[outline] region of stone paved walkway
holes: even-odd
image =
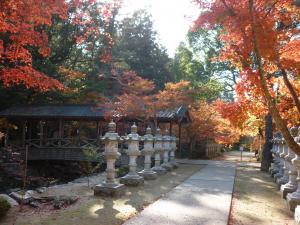
[[[236,168],[235,162],[217,161],[195,160],[180,160],[179,163],[198,164],[207,164],[205,167],[190,177],[163,197],[147,207],[139,214],[135,217],[127,221],[124,225],[148,225],[152,224],[161,225],[227,225],[229,215]]]

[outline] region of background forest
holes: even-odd
[[[119,111],[124,115],[144,116],[152,114],[158,110],[182,105],[189,108],[193,122],[185,127],[185,137],[192,151],[196,149],[196,143],[205,140],[209,140],[228,145],[244,140],[240,136],[251,136],[252,149],[257,149],[261,146],[266,110],[257,112],[261,103],[257,102],[257,108],[247,108],[238,100],[241,95],[241,84],[243,80],[239,68],[228,60],[220,60],[219,56],[226,47],[226,41],[221,38],[224,24],[215,24],[208,29],[198,21],[186,35],[186,40],[179,45],[173,57],[169,56],[165,47],[161,45],[150,14],[145,10],[141,9],[128,16],[120,15],[122,4],[121,0],[107,1],[79,0],[49,2],[37,1],[7,1],[0,2],[0,6],[6,14],[1,16],[0,45],[1,60],[0,65],[0,105],[1,109],[17,104],[67,103],[93,103],[105,105]],[[253,103],[249,100],[249,106]]]

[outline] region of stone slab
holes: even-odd
[[[5,194],[0,194],[0,198],[2,198],[6,200],[12,208],[13,207],[20,205],[19,204],[16,200]]]
[[[159,175],[163,175],[167,173],[166,169],[162,168],[163,167],[159,168],[154,168],[154,167],[151,169]]]
[[[30,200],[31,202],[33,198],[32,196],[33,192],[32,190],[27,190],[29,191],[26,191],[24,195],[22,192],[23,191],[15,192],[10,193],[10,197],[11,197],[17,201],[18,203],[29,204]]]
[[[282,185],[280,189],[281,195],[282,198],[285,199],[286,199],[287,194],[295,192],[297,189],[297,187],[292,188],[285,186],[287,185]]]
[[[99,196],[117,197],[122,196],[125,192],[125,185],[123,184],[117,184],[117,183],[113,185],[102,184],[96,185],[94,189],[94,195]]]
[[[277,189],[280,190],[281,190],[281,187],[287,183],[288,183],[288,180],[281,179],[277,179],[276,181]]]
[[[288,193],[286,197],[287,203],[287,205],[290,211],[294,212],[296,207],[300,204],[300,198],[297,198],[292,195],[293,193],[289,194]]]
[[[120,183],[123,184],[127,185],[128,186],[136,186],[143,185],[144,183],[144,178],[141,176],[129,176],[127,175],[121,178],[120,179]]]
[[[157,179],[158,175],[157,173],[153,171],[148,172],[140,171],[142,172],[137,173],[144,178],[146,180],[153,180]]]
[[[183,183],[176,187],[162,198],[147,207],[138,215],[125,222],[125,225],[141,225],[148,224],[171,225],[227,225],[229,215],[236,168],[235,163],[221,162],[210,162],[210,164],[206,166],[183,182]],[[203,164],[202,160],[192,160],[193,164]],[[189,161],[184,162],[189,164]]]
[[[162,164],[161,166],[169,172],[170,171],[172,171],[173,167],[171,164]]]
[[[297,206],[295,210],[294,217],[294,218],[296,222],[296,223],[300,225],[300,206]]]

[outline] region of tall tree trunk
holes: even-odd
[[[297,154],[300,155],[300,146],[295,142],[288,129],[287,126],[286,122],[281,116],[274,100],[269,91],[267,83],[265,77],[262,62],[262,57],[261,57],[257,41],[256,34],[256,29],[255,16],[253,10],[253,0],[249,0],[249,9],[251,16],[252,35],[253,49],[257,59],[257,63],[260,80],[261,87],[264,94],[265,100],[268,106],[269,111],[273,118],[276,124],[276,125],[282,134],[289,147]]]
[[[271,141],[272,137],[272,117],[270,113],[268,113],[265,117],[265,142],[262,153],[261,166],[261,171],[269,171],[269,169],[271,165],[272,159],[272,155],[271,151],[272,145],[273,145]]]
[[[290,93],[295,104],[298,111],[299,114],[300,112],[300,102],[297,94],[292,84],[289,80],[286,72],[281,66],[280,64],[280,67],[283,77],[284,82]]]

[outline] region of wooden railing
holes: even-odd
[[[102,146],[101,140],[97,139],[88,139],[80,138],[82,139],[76,138],[48,138],[46,139],[28,139],[25,141],[25,145],[28,145],[29,148],[39,148],[37,149],[44,148],[48,148],[46,149],[53,148],[63,148],[68,149],[68,148],[72,149],[77,148],[82,148],[93,147],[98,148]]]

